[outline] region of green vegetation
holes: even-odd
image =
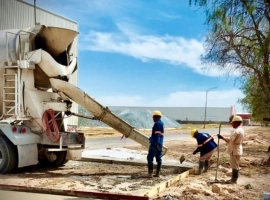
[[[205,45],[206,53],[202,58],[207,67],[212,67],[223,72],[229,76],[233,75],[237,77],[236,81],[240,82],[241,88],[246,97],[239,99],[239,102],[252,113],[253,120],[261,121],[263,117],[270,117],[270,0],[212,0],[208,1],[204,0],[190,0],[190,5],[194,5],[204,9],[206,16],[206,24],[209,29]]]

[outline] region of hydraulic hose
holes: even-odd
[[[52,109],[48,109],[50,110],[46,110],[43,114],[42,119],[43,124],[46,128],[46,132],[48,136],[53,142],[57,142],[60,138],[60,134],[59,130],[55,117],[54,110]],[[49,120],[50,117],[50,122]]]

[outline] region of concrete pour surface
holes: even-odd
[[[107,162],[114,161],[114,163],[129,164],[145,165],[146,167],[147,161],[147,151],[143,151],[133,150],[125,148],[105,148],[101,149],[89,150],[84,150],[82,154],[82,160],[85,161],[98,161],[103,162],[101,161]],[[166,155],[162,158],[163,162],[164,163],[162,163],[164,167],[173,167],[188,168],[192,168],[197,166],[197,164],[192,163],[184,161],[181,165],[179,158],[175,159],[167,158]],[[155,159],[154,162],[155,164]]]
[[[194,164],[185,162],[181,165],[178,159],[170,159],[164,156],[162,169],[160,178],[147,179],[147,163],[146,161],[147,151],[137,151],[124,148],[113,148],[111,149],[85,150],[82,155],[83,157],[82,161],[70,161],[62,167],[56,168],[35,168],[29,171],[23,171],[17,174],[10,174],[0,175],[0,184],[9,185],[14,185],[39,188],[52,188],[85,191],[128,194],[137,195],[142,195],[156,186],[195,166]]]

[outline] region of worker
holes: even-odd
[[[162,163],[162,150],[164,134],[164,124],[161,120],[162,114],[160,111],[154,111],[153,113],[153,117],[154,125],[153,125],[151,137],[149,139],[150,144],[148,153],[147,157],[148,167],[148,178],[152,178],[153,176],[153,161],[154,157],[155,157],[157,164],[157,168],[154,177],[159,177]]]
[[[242,118],[239,116],[234,116],[230,118],[231,120],[231,124],[234,129],[231,133],[230,137],[224,137],[219,134],[218,133],[218,138],[224,140],[227,144],[227,148],[226,152],[230,155],[230,166],[232,169],[232,176],[230,180],[226,181],[226,183],[232,184],[236,184],[238,179],[239,173],[240,157],[243,153],[243,149],[242,144],[244,140],[245,136],[244,130],[241,125],[242,123]]]
[[[192,129],[190,133],[192,137],[196,138],[198,144],[197,149],[193,152],[193,156],[194,155],[199,152],[200,152],[199,165],[198,171],[193,174],[198,175],[199,175],[203,172],[207,172],[207,171],[209,167],[209,160],[212,156],[217,146],[217,145],[215,142],[213,137],[207,133],[201,133],[196,129]]]

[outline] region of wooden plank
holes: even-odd
[[[0,184],[0,190],[15,191],[27,192],[32,193],[50,194],[68,196],[80,197],[105,199],[116,200],[131,200],[129,199],[136,200],[149,200],[149,197],[145,196],[139,196],[123,194],[112,193],[92,192],[76,190],[72,190],[47,188],[39,188],[27,186],[12,185],[8,185]]]
[[[182,180],[188,176],[189,174],[193,174],[196,168],[197,167],[194,167],[190,169],[172,178],[171,179],[161,183],[155,186],[146,192],[143,193],[142,196],[146,196],[151,197],[155,196],[165,189],[169,187],[173,184]]]

